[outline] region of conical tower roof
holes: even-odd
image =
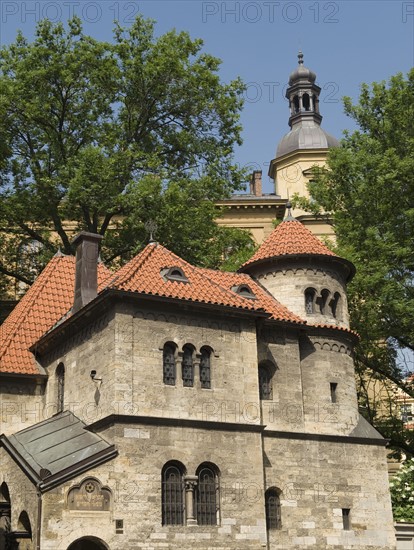
[[[277,261],[284,258],[302,256],[331,258],[333,261],[341,263],[347,270],[347,279],[352,277],[355,270],[352,263],[338,256],[333,252],[323,243],[304,225],[289,214],[287,218],[277,226],[252,257],[241,266],[240,271],[248,271],[253,266],[260,264]]]

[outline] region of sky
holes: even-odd
[[[66,21],[74,13],[82,19],[85,31],[98,39],[111,41],[114,18],[127,28],[138,13],[156,20],[156,33],[160,35],[173,28],[188,31],[193,38],[203,38],[205,51],[222,59],[220,77],[227,82],[240,76],[247,86],[244,96],[245,103],[241,118],[243,129],[243,145],[234,150],[236,162],[253,170],[263,169],[264,192],[274,192],[273,186],[267,174],[270,161],[274,158],[277,144],[288,130],[288,103],[284,96],[289,75],[297,67],[297,54],[300,48],[304,54],[304,64],[317,74],[317,84],[321,87],[320,110],[323,116],[322,127],[340,139],[344,129],[355,130],[353,122],[343,113],[342,96],[350,96],[356,103],[361,83],[387,80],[398,72],[406,73],[414,64],[414,1],[381,0],[309,1],[200,1],[194,0],[98,1],[78,0],[22,1],[0,0],[0,45],[7,45],[14,41],[19,28],[28,39],[33,38],[37,22],[46,17],[54,21]]]

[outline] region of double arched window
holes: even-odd
[[[212,463],[203,463],[197,468],[195,476],[187,476],[185,466],[179,461],[170,461],[165,464],[162,471],[162,525],[184,525],[185,523],[203,525],[217,525],[219,513],[219,469]]]

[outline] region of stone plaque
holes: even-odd
[[[68,507],[70,510],[91,511],[110,511],[111,494],[109,489],[102,487],[98,481],[94,479],[85,479],[79,486],[75,486],[69,491],[68,498]]]

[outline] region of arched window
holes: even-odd
[[[305,310],[306,314],[311,314],[315,313],[315,304],[316,290],[312,288],[309,288],[305,290]]]
[[[245,284],[241,284],[243,285],[237,285],[232,287],[232,290],[238,294],[246,298],[256,299],[256,297],[249,286]]]
[[[165,464],[162,471],[162,525],[184,525],[184,485],[183,480],[185,469],[181,463],[173,461]]]
[[[326,315],[328,312],[328,305],[330,293],[328,289],[323,289],[319,298],[318,297],[318,301],[320,309],[320,313]]]
[[[197,521],[198,525],[216,525],[218,522],[217,518],[219,510],[219,499],[218,470],[213,464],[201,464],[196,472],[198,479],[196,494],[196,507]]]
[[[164,280],[176,282],[182,282],[187,283],[189,282],[184,272],[180,267],[175,266],[170,268],[165,268],[161,270],[161,275],[164,279]]]
[[[299,100],[298,96],[294,96],[293,100],[294,104],[294,112],[297,113],[298,113],[300,109],[299,104]]]
[[[310,111],[310,99],[308,94],[306,92],[302,97],[303,106],[305,111]]]
[[[281,519],[280,491],[275,488],[269,488],[265,493],[265,500],[266,522],[266,527],[268,531],[271,530],[281,529],[282,524]]]
[[[60,363],[56,370],[57,394],[57,413],[63,412],[64,408],[64,396],[65,374],[65,368],[63,364],[64,363]]]
[[[263,362],[259,364],[258,374],[259,382],[259,396],[261,400],[268,400],[272,399],[272,380],[275,368],[271,364],[266,362]]]
[[[340,295],[337,291],[331,300],[329,304],[333,318],[339,318],[341,317],[340,312]]]
[[[4,481],[0,487],[0,549],[8,548],[7,543],[7,539],[11,529],[11,504],[9,490],[7,485]]]
[[[193,387],[194,383],[194,361],[193,363],[194,348],[189,345],[185,345],[183,349],[182,366],[182,374],[183,386],[188,387]]]
[[[32,530],[30,520],[28,515],[26,511],[22,511],[19,517],[18,521],[18,525],[19,539],[32,539]]]
[[[175,360],[176,346],[171,343],[165,343],[163,350],[163,380],[164,384],[169,385],[175,385],[176,379],[176,371]]]
[[[201,352],[200,365],[199,369],[200,379],[201,388],[206,389],[211,389],[211,350],[205,347],[200,350]]]

